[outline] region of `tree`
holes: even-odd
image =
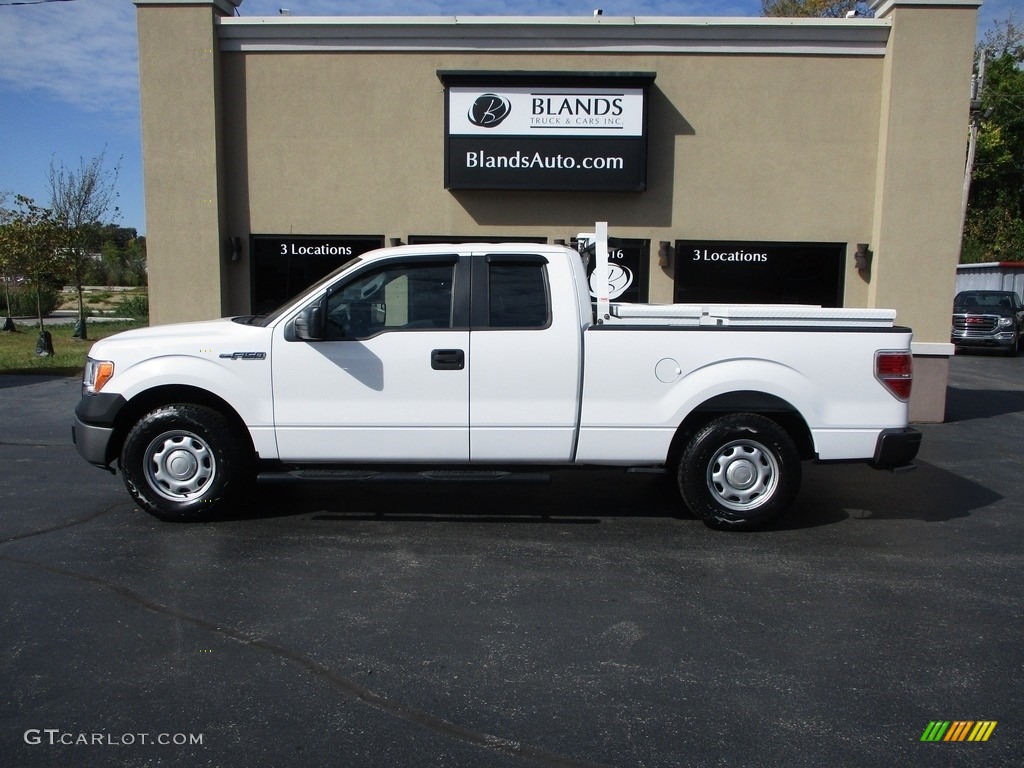
[[[865,3],[854,0],[761,0],[761,15],[767,17],[807,17],[842,18],[852,11],[857,11],[859,15],[871,15],[864,7]]]
[[[1024,261],[1024,69],[1024,29],[1011,14],[1007,19],[999,20],[987,31],[977,52],[979,60],[986,55],[985,81],[980,96],[980,104],[975,105],[975,119],[980,120],[961,255],[961,262],[1008,261]]]
[[[15,199],[16,208],[3,211],[0,229],[0,254],[4,254],[5,269],[27,279],[30,284],[35,287],[38,322],[40,333],[40,345],[46,339],[46,349],[39,354],[52,354],[52,345],[44,328],[41,303],[41,292],[44,287],[58,284],[68,268],[66,229],[57,220],[50,209],[37,206],[32,199],[18,194]]]
[[[97,263],[96,268],[97,274],[102,276],[100,281],[110,285],[138,286],[147,284],[145,237],[139,237],[135,229],[122,227],[109,223],[101,231],[102,248],[102,263]]]
[[[12,318],[10,291],[10,282],[15,276],[14,271],[14,256],[8,236],[8,228],[13,214],[4,205],[0,205],[0,275],[3,279],[5,296],[6,310],[5,322],[3,327],[3,331],[11,331],[15,330]],[[0,201],[6,202],[1,196]]]
[[[93,269],[102,244],[101,233],[104,218],[111,214],[115,219],[119,214],[118,209],[113,205],[116,195],[115,189],[120,169],[120,158],[112,170],[105,169],[105,150],[89,160],[81,158],[77,172],[62,164],[58,167],[51,161],[48,175],[51,194],[51,207],[58,222],[65,228],[68,251],[68,278],[78,291],[79,319],[75,335],[83,339],[87,338],[83,292],[82,288]]]
[[[125,246],[122,252],[123,270],[122,282],[127,285],[138,286],[148,285],[146,242],[145,237],[137,237],[130,240]]]
[[[1008,53],[1019,62],[1024,58],[1024,24],[1018,21],[1014,12],[1010,11],[1006,18],[994,20],[992,27],[986,31],[982,42],[977,52],[988,51],[998,58]]]

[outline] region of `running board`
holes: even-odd
[[[296,469],[298,470],[262,472],[258,476],[258,482],[267,484],[299,482],[481,482],[548,483],[551,479],[550,474],[541,472],[518,472],[499,470],[434,470],[412,471],[357,469]]]

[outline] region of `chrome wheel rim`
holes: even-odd
[[[211,485],[216,475],[216,463],[210,446],[200,437],[192,432],[177,430],[163,433],[150,442],[145,454],[144,463],[147,482],[154,491],[165,499],[176,502],[188,501],[202,495]]]
[[[773,454],[763,445],[753,440],[737,440],[722,446],[715,454],[708,467],[707,484],[717,503],[733,511],[746,511],[754,509],[768,502],[778,486],[779,478],[778,464]]]

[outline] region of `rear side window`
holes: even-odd
[[[537,263],[523,263],[495,264],[491,263],[489,271],[489,306],[488,325],[493,328],[537,329],[547,327],[550,322],[550,307],[545,265]]]

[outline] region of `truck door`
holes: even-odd
[[[467,461],[469,457],[468,420],[469,375],[468,366],[469,339],[468,322],[469,264],[460,265],[458,256],[409,256],[372,264],[328,289],[324,302],[326,325],[323,341],[287,340],[287,323],[281,324],[274,344],[272,360],[276,436],[282,461],[362,462],[367,461]]]
[[[573,279],[566,264],[539,254],[483,254],[474,254],[470,378],[470,455],[473,462],[529,461],[558,462],[571,460],[574,455],[580,381],[581,334],[578,305],[573,294]],[[552,285],[558,288],[553,297]]]

